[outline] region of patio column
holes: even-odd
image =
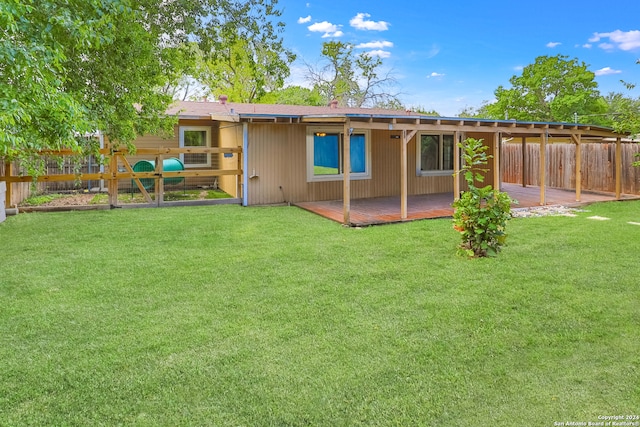
[[[407,218],[407,194],[408,190],[407,167],[407,132],[403,128],[402,132],[401,149],[401,219],[404,220]]]
[[[575,183],[576,189],[576,201],[579,202],[581,201],[581,165],[582,155],[581,134],[572,134],[572,141],[576,144],[575,159],[575,165],[576,171],[575,169],[576,185]]]
[[[350,225],[350,201],[351,197],[350,176],[351,169],[350,154],[350,134],[351,136],[350,119],[345,121],[343,133],[344,137],[342,158],[343,178],[343,225]]]
[[[501,173],[500,175],[501,167],[501,160],[500,156],[501,152],[501,133],[496,131],[493,135],[494,157],[494,165],[493,176],[494,184],[493,188],[500,191]]]
[[[408,203],[408,162],[407,149],[409,141],[416,135],[417,131],[416,129],[408,133],[403,128],[402,132],[401,147],[401,213],[401,219],[403,220],[407,219]]]
[[[622,172],[622,158],[621,160],[622,155],[622,151],[621,138],[617,136],[616,143],[615,170],[615,176],[616,200],[620,200],[622,192],[622,182],[621,178]]]
[[[540,163],[539,167],[540,173],[540,205],[542,206],[546,205],[545,191],[546,179],[546,140],[547,136],[546,132],[540,134]]]
[[[522,137],[522,151],[521,155],[522,163],[521,171],[522,175],[522,187],[526,189],[527,183],[527,177],[528,173],[527,164],[527,148],[526,137]]]
[[[454,148],[454,201],[459,199],[460,195],[460,178],[459,176],[460,172],[460,148],[458,145],[461,141],[461,136],[462,136],[461,132],[457,131],[454,134],[454,141],[455,139]]]

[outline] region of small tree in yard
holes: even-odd
[[[506,221],[511,218],[511,210],[510,205],[515,202],[504,192],[494,189],[489,185],[482,187],[475,185],[483,183],[484,179],[483,173],[488,171],[486,166],[491,156],[486,153],[488,147],[483,144],[482,139],[469,138],[457,145],[463,150],[463,159],[464,163],[460,171],[468,185],[468,190],[463,192],[453,204],[455,210],[453,218],[454,229],[461,233],[462,241],[458,249],[459,254],[471,257],[478,257],[495,256],[504,244],[507,236],[505,232]]]

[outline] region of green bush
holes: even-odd
[[[486,154],[487,146],[483,145],[482,139],[469,138],[457,145],[462,149],[463,164],[460,171],[468,185],[468,190],[463,192],[453,204],[455,210],[453,218],[454,229],[460,232],[462,240],[457,253],[471,257],[478,257],[495,256],[504,244],[507,236],[505,232],[506,221],[511,218],[511,203],[515,202],[504,192],[493,189],[491,185],[480,187],[475,184],[484,182],[483,173],[489,171],[485,167],[488,161],[492,156]]]

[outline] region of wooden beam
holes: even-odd
[[[350,210],[351,194],[350,171],[351,167],[350,162],[350,121],[346,119],[343,130],[344,133],[343,144],[342,163],[343,167],[343,225],[350,225]]]
[[[163,156],[160,154],[158,154],[155,159],[155,171],[158,177],[155,181],[155,185],[156,205],[161,206],[164,201],[164,183],[163,172],[164,168],[163,161]],[[149,202],[153,204],[153,201]]]
[[[622,150],[621,139],[619,136],[616,140],[616,145],[615,168],[615,180],[616,196],[616,200],[620,200],[622,193],[622,158],[621,160],[622,154]]]
[[[401,204],[401,219],[403,220],[407,219],[407,199],[408,187],[407,154],[407,150],[408,140],[410,140],[407,135],[407,131],[403,129],[402,133],[401,150],[401,163],[400,167],[401,179],[401,190],[400,194]]]
[[[546,150],[546,142],[547,136],[545,132],[540,135],[540,166],[539,164],[540,172],[540,205],[542,206],[546,205]]]
[[[523,188],[526,188],[527,184],[528,171],[527,166],[527,148],[526,137],[522,137],[522,153],[521,157],[522,165],[521,171],[522,169],[522,184]]]
[[[453,174],[454,182],[454,201],[459,199],[460,193],[460,148],[458,144],[461,138],[461,132],[455,132],[454,137],[454,176]]]
[[[582,176],[581,178],[582,158],[582,153],[581,134],[572,134],[572,141],[576,144],[575,157],[575,176],[576,184],[575,182],[576,192],[576,201],[579,202],[581,201],[581,184]]]
[[[108,189],[108,200],[109,204],[112,208],[117,206],[118,202],[118,182],[117,178],[118,170],[117,166],[118,164],[118,153],[114,153],[109,156],[109,168]]]
[[[493,142],[494,150],[493,167],[494,165],[493,175],[494,183],[493,188],[500,191],[500,182],[501,160],[501,135],[498,131],[493,134]]]

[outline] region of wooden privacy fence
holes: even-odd
[[[238,202],[242,193],[242,147],[208,147],[162,148],[138,148],[135,153],[135,157],[144,156],[154,157],[155,163],[155,170],[151,171],[139,172],[134,171],[127,157],[133,156],[125,149],[100,149],[99,154],[104,157],[104,171],[95,173],[72,173],[38,176],[35,181],[40,182],[73,181],[103,181],[108,193],[109,207],[119,207],[118,200],[119,184],[120,180],[131,180],[143,196],[148,205],[155,206],[165,205],[164,198],[164,179],[177,178],[236,176],[235,188],[224,190],[230,193],[235,193],[232,199],[224,199],[225,202]],[[231,169],[192,169],[172,171],[164,171],[164,157],[178,157],[181,154],[215,154],[227,157],[236,157],[235,168]],[[1,170],[0,181],[7,182],[6,207],[11,207],[12,200],[20,200],[13,195],[13,191],[24,191],[34,181],[33,177],[16,174],[14,163],[4,163]],[[41,154],[48,156],[70,156],[75,155],[70,149],[59,151],[47,151]],[[141,180],[154,179],[154,199]]]
[[[592,191],[615,192],[615,167],[616,143],[582,143],[581,145],[581,186],[583,190]],[[528,143],[526,145],[526,161],[524,168],[526,174],[523,178],[522,143],[505,143],[502,147],[502,182],[515,183],[536,186],[540,186],[540,147],[538,143]],[[568,143],[551,143],[546,145],[546,186],[564,189],[576,189],[576,145]],[[640,194],[640,167],[631,166],[633,162],[639,159],[633,156],[640,151],[640,143],[624,142],[622,146],[622,159],[621,189],[624,194]]]

